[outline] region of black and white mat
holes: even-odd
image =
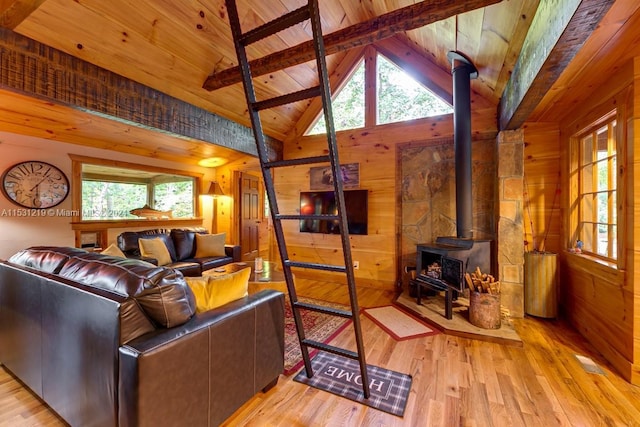
[[[412,382],[411,376],[371,365],[367,365],[367,371],[370,387],[370,398],[364,399],[360,369],[358,361],[323,352],[319,352],[311,361],[314,375],[309,379],[304,368],[294,377],[295,381],[332,393],[397,416],[403,416]]]

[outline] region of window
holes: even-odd
[[[89,164],[82,164],[82,220],[110,220],[138,218],[141,216],[130,213],[133,209],[148,208],[146,214],[151,218],[192,218],[196,216],[194,212],[195,188],[193,177],[156,172],[128,169],[117,167],[100,166]]]
[[[610,114],[609,118],[595,125],[579,136],[578,177],[579,181],[578,190],[579,206],[577,236],[583,243],[583,252],[612,260],[617,259],[617,181],[616,177],[617,165],[617,155],[616,125],[615,114]]]
[[[373,66],[375,61],[376,88],[375,99],[371,101],[376,103],[376,124],[385,124],[452,113],[452,107],[381,54],[377,54],[374,61],[367,62],[361,61],[342,89],[333,98],[332,103],[335,131],[365,127],[365,87],[375,86],[364,81],[371,74],[366,72],[366,66]],[[317,120],[306,134],[311,135],[326,133],[324,114],[320,112]]]
[[[365,70],[364,61],[362,61],[347,83],[332,101],[332,108],[334,123],[335,131],[359,128],[365,126],[365,111],[364,76]],[[321,112],[315,125],[308,131],[307,135],[321,134],[326,133],[326,126],[323,112]]]
[[[394,64],[381,55],[377,56],[377,124],[383,124],[453,113],[452,107],[443,101]]]

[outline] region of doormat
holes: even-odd
[[[307,310],[300,310],[306,338],[327,344],[343,330],[351,324],[351,320],[344,318]],[[301,368],[304,362],[303,361],[294,319],[288,298],[285,298],[285,330],[284,375],[291,375]],[[349,310],[350,308],[344,305],[299,296],[298,300],[302,302],[344,310]],[[309,348],[309,355],[312,357],[319,351],[314,349]]]
[[[363,310],[364,314],[396,340],[398,341],[438,334],[439,332],[429,326],[392,305],[382,306],[383,307],[370,308]]]
[[[397,416],[403,417],[412,381],[411,376],[371,365],[367,365],[367,371],[370,388],[370,397],[365,400],[362,385],[359,362],[355,360],[324,352],[320,352],[311,361],[314,376],[308,379],[304,368],[294,377],[294,381],[308,385]]]

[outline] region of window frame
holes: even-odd
[[[575,248],[578,240],[582,240],[584,245],[581,252],[586,255],[613,265],[619,265],[623,252],[621,238],[621,220],[623,216],[620,200],[623,188],[622,177],[619,173],[624,145],[622,123],[618,110],[614,109],[588,125],[571,137],[571,200],[574,208],[571,222],[572,240],[568,247]],[[603,223],[595,216],[598,212],[596,198],[601,194],[610,194],[607,198],[607,222]],[[605,255],[598,253],[598,228],[601,224],[607,227],[607,250]],[[598,134],[603,128],[607,128],[607,155],[603,158],[598,159]],[[598,188],[597,165],[607,162],[607,186],[604,190]],[[585,162],[585,154],[583,148],[583,141],[591,135],[591,154],[589,162]],[[592,181],[589,185],[589,191],[585,191],[584,174],[588,166],[597,172],[589,175]],[[592,200],[591,215],[591,220],[587,221],[585,217],[585,207],[584,202],[590,196]],[[585,242],[586,237],[582,229],[590,224],[592,228],[590,242]],[[612,149],[611,136],[615,137],[615,149]],[[615,203],[611,200],[614,193]]]
[[[74,223],[93,223],[97,222],[110,224],[110,229],[120,225],[125,226],[129,225],[133,221],[148,221],[143,218],[139,219],[126,218],[120,219],[84,219],[82,216],[82,175],[83,165],[87,164],[160,173],[171,175],[179,175],[194,179],[193,212],[195,216],[188,218],[163,218],[161,222],[178,222],[198,220],[202,220],[202,208],[199,200],[203,181],[203,174],[187,171],[171,169],[112,160],[95,158],[69,154],[72,161],[72,211],[77,214],[72,218]]]

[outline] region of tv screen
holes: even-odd
[[[348,228],[349,234],[360,235],[368,235],[368,190],[347,190],[344,191]],[[315,192],[300,192],[300,215],[307,215],[318,214],[333,215],[337,214],[337,206],[334,191],[317,191]],[[334,234],[340,234],[338,221],[328,220],[321,220],[305,219],[300,221],[300,231],[304,232]]]

